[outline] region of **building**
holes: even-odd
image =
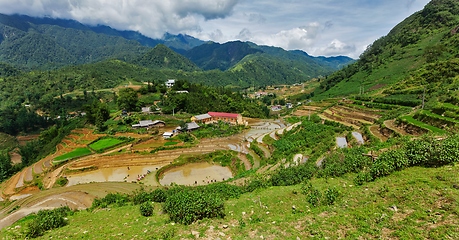
[[[200,128],[200,126],[195,122],[189,122],[191,123],[186,123],[186,131],[190,132],[196,130]],[[180,126],[176,128],[177,131],[182,132],[182,130]]]
[[[169,79],[165,84],[167,88],[170,88],[174,86],[175,84],[175,79]]]
[[[164,132],[163,134],[163,138],[166,139],[172,138],[174,134],[175,133],[169,132]]]
[[[191,120],[195,122],[205,123],[205,124],[218,122],[219,121],[225,122],[236,125],[243,125],[244,123],[241,114],[232,113],[216,112],[208,112],[207,114],[203,114],[192,117]]]
[[[132,128],[142,128],[159,127],[164,127],[166,125],[164,121],[158,120],[153,121],[151,120],[143,120],[139,121],[139,124],[132,125]]]
[[[191,120],[193,122],[198,122],[206,124],[211,122],[212,120],[212,116],[210,116],[210,115],[206,113],[206,114],[197,115],[192,117]]]

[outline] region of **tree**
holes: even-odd
[[[138,96],[136,91],[131,88],[124,88],[120,90],[118,94],[117,103],[120,109],[123,109],[129,111],[137,111],[138,109]]]
[[[108,108],[105,104],[100,104],[97,111],[95,119],[95,124],[99,131],[105,131],[106,129],[105,122],[110,118],[110,114]]]
[[[8,178],[10,175],[12,167],[11,161],[9,155],[6,153],[1,153],[0,151],[0,182],[1,182]]]

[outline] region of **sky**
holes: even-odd
[[[153,38],[161,38],[165,32],[187,34],[202,40],[209,40],[222,43],[236,40],[249,41],[262,45],[282,47],[287,50],[302,50],[313,56],[335,56],[342,55],[356,58],[375,40],[385,35],[397,24],[415,12],[422,9],[430,0],[0,0],[0,14],[21,14],[38,17],[46,16],[56,18],[73,19],[89,25],[107,25],[119,30],[134,30]]]

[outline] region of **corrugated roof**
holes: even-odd
[[[208,112],[209,115],[213,117],[217,117],[232,118],[238,118],[239,114],[232,113],[216,112]]]
[[[187,123],[187,129],[190,130],[198,129],[200,126],[195,122],[189,122],[191,123]]]
[[[212,116],[208,114],[200,114],[202,115],[197,115],[194,117],[198,120],[202,120],[211,118]]]

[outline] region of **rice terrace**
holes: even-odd
[[[347,1],[334,3],[334,17],[352,13],[348,28],[337,21],[323,22],[331,8],[323,3],[311,4],[309,14],[299,14],[307,4],[298,2],[275,4],[229,1],[208,2],[197,0],[190,5],[169,3],[166,8],[155,0],[148,5],[124,3],[122,14],[110,3],[95,7],[95,0],[76,4],[64,2],[58,12],[52,3],[38,1],[43,7],[42,17],[0,13],[0,239],[344,239],[459,239],[459,49],[459,2],[455,0],[419,0],[405,6],[396,1],[356,6]],[[229,32],[218,29],[210,33],[204,28],[215,25],[223,29],[228,18],[242,29],[237,37],[247,39],[227,42],[204,41],[186,34],[172,34],[181,30],[223,40]],[[364,21],[366,34],[374,34],[380,25],[394,28],[371,44],[363,42],[375,37],[356,32]],[[116,15],[119,28],[128,20],[130,25],[122,31],[101,24],[100,19]],[[409,16],[397,24],[401,9],[420,9]],[[155,40],[145,35],[145,28],[165,34]],[[77,13],[97,26],[89,25],[71,19]],[[282,42],[287,47],[260,45],[257,37],[271,44]],[[373,19],[362,19],[356,10],[371,13]],[[323,17],[305,20],[316,12],[324,12]],[[134,5],[143,9],[135,16],[130,15]],[[296,19],[303,19],[299,29],[283,19],[299,24]],[[97,9],[101,14],[85,15],[89,9]],[[273,28],[269,35],[262,30],[266,26]],[[296,47],[307,47],[316,56]],[[385,9],[392,9],[390,21],[387,16]],[[164,27],[157,31],[156,20]],[[74,12],[65,14],[66,6]],[[151,11],[154,6],[162,12]],[[24,3],[16,3],[21,10]]]

